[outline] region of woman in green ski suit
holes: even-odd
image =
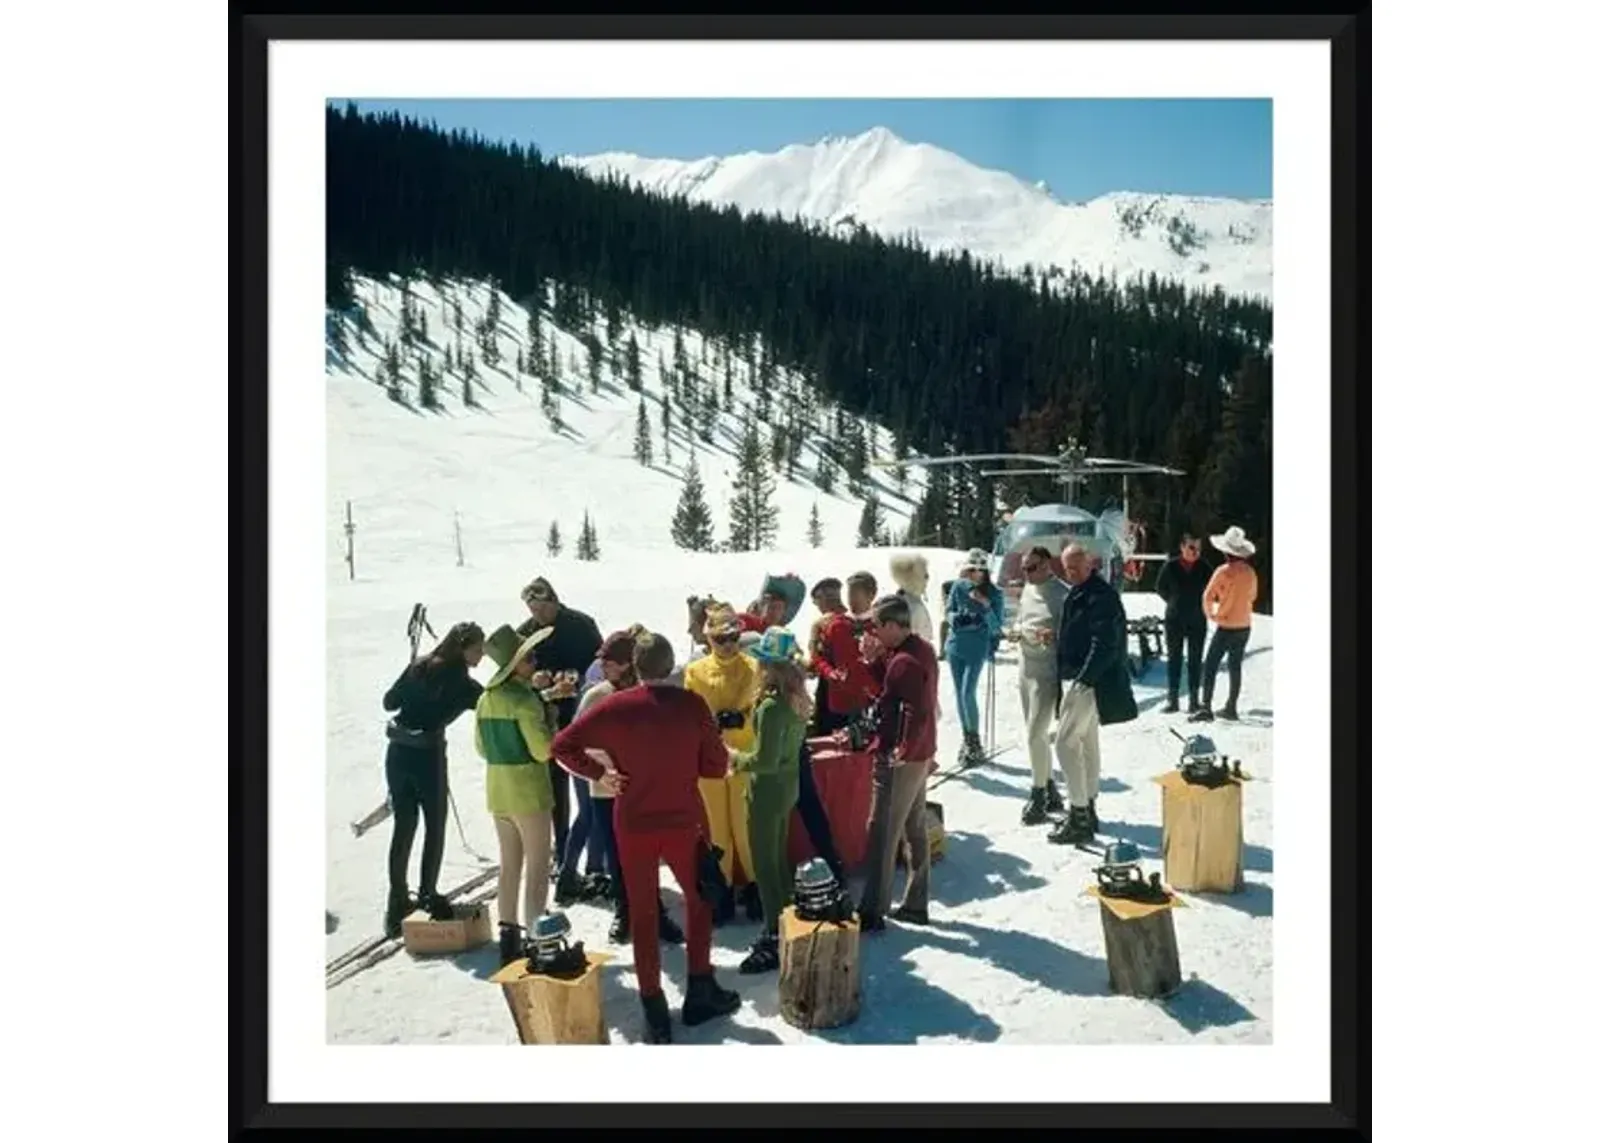
[[[812,708],[806,689],[803,653],[794,635],[784,627],[769,628],[748,652],[762,667],[762,694],[755,708],[753,722],[756,739],[753,751],[729,751],[730,768],[750,774],[748,789],[749,838],[764,927],[739,969],[742,974],[773,972],[779,964],[778,935],[779,916],[791,897],[793,872],[788,860],[789,823],[799,795],[801,753]]]

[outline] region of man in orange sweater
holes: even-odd
[[[1209,721],[1213,720],[1212,703],[1218,671],[1224,658],[1228,660],[1230,690],[1226,704],[1216,717],[1231,721],[1238,721],[1237,705],[1242,683],[1242,662],[1249,637],[1254,604],[1257,598],[1258,582],[1255,570],[1247,561],[1256,549],[1239,526],[1230,526],[1223,535],[1212,535],[1209,540],[1227,559],[1213,574],[1202,597],[1205,616],[1216,624],[1205,659],[1202,703],[1190,721]]]

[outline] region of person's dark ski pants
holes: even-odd
[[[1205,649],[1206,623],[1203,615],[1198,614],[1188,619],[1168,620],[1163,623],[1166,646],[1168,700],[1175,705],[1178,701],[1181,681],[1186,667],[1188,692],[1191,703],[1199,703]]]
[[[424,830],[418,895],[425,897],[437,893],[445,839],[445,821],[448,792],[445,746],[442,737],[424,749],[390,742],[385,757],[385,771],[394,827],[388,857],[390,894],[399,895],[405,891],[411,851],[420,815]]]
[[[1205,709],[1211,709],[1217,675],[1223,659],[1227,657],[1230,688],[1228,699],[1224,709],[1228,711],[1235,711],[1242,683],[1242,665],[1245,649],[1250,633],[1250,627],[1232,629],[1217,629],[1213,635],[1206,656],[1204,667],[1204,691],[1202,704]]]
[[[567,771],[557,765],[549,765],[548,769],[551,777],[553,797],[553,811],[554,847],[552,851],[556,858],[552,863],[552,877],[561,869],[560,861],[565,857],[571,824],[571,779]]]
[[[798,798],[795,806],[816,853],[830,868],[838,881],[842,884],[846,873],[834,842],[828,817],[816,786],[809,746],[803,744],[800,757]]]

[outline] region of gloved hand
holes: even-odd
[[[742,729],[745,724],[745,717],[742,711],[724,711],[717,714],[717,721],[719,728],[726,730],[733,730]]]

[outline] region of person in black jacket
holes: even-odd
[[[1197,537],[1185,533],[1182,538],[1177,559],[1167,560],[1157,578],[1156,590],[1165,603],[1164,630],[1167,653],[1168,701],[1163,713],[1178,713],[1180,682],[1186,662],[1188,674],[1188,713],[1194,714],[1199,708],[1203,656],[1207,627],[1202,598],[1213,569],[1201,560],[1201,543]]]
[[[563,605],[552,586],[541,576],[524,587],[521,596],[531,616],[515,630],[524,639],[543,627],[554,627],[554,633],[540,646],[540,665],[555,674],[572,671],[578,684],[598,656],[603,640],[595,621],[586,614]],[[557,881],[557,896],[571,897],[577,894],[577,870],[568,871],[557,864],[565,853],[571,822],[571,782],[566,770],[554,766],[550,768],[554,799],[553,812],[554,842],[552,872]],[[573,697],[555,703],[557,731],[569,725],[576,718],[578,702],[575,685]]]
[[[1068,813],[1047,838],[1056,844],[1081,844],[1092,841],[1099,829],[1095,805],[1100,773],[1099,727],[1134,720],[1138,712],[1127,667],[1127,624],[1120,594],[1102,577],[1094,573],[1091,557],[1083,547],[1073,543],[1062,554],[1063,577],[1071,587],[1063,606],[1057,641],[1057,663],[1061,694],[1054,750],[1068,794]]]
[[[409,664],[383,697],[383,708],[394,714],[386,729],[385,772],[394,827],[388,858],[389,893],[384,926],[386,936],[398,936],[403,919],[415,907],[423,908],[436,920],[451,919],[451,906],[437,891],[443,854],[448,783],[445,730],[459,715],[473,709],[483,689],[468,673],[483,658],[485,635],[477,624],[465,621],[451,628],[433,651]],[[408,894],[407,871],[420,811],[424,832],[418,897],[414,903]]]

